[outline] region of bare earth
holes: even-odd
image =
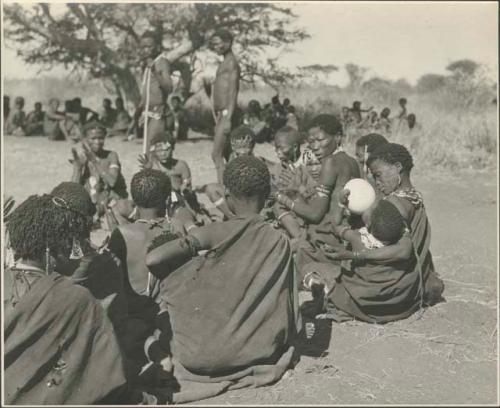
[[[356,322],[323,325],[310,342],[301,344],[302,356],[296,368],[274,386],[230,392],[198,403],[206,405],[245,404],[498,404],[498,341],[497,318],[498,296],[497,247],[497,172],[464,172],[452,175],[433,174],[428,168],[422,171],[417,163],[413,178],[415,186],[423,193],[433,232],[431,248],[437,270],[446,282],[445,302],[403,321],[382,325],[373,325]],[[13,195],[18,204],[30,194],[48,192],[59,182],[70,179],[71,169],[68,161],[71,142],[50,142],[43,138],[24,138],[4,137],[4,195]],[[211,140],[181,142],[176,148],[176,156],[187,160],[191,167],[195,185],[215,181],[215,170],[210,158]],[[133,142],[124,143],[113,138],[107,142],[108,148],[118,151],[127,181],[138,168],[136,158],[142,147]],[[255,153],[275,160],[271,146],[258,145]]]

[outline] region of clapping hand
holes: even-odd
[[[141,169],[151,169],[153,164],[151,160],[147,154],[140,154],[138,157],[139,164]]]
[[[87,161],[86,154],[84,157],[80,156],[74,147],[72,147],[71,150],[72,155],[73,159],[72,162],[73,166],[80,168],[84,167],[86,165]]]

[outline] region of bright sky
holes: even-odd
[[[444,73],[446,65],[458,59],[469,58],[488,65],[495,76],[498,69],[498,4],[494,2],[475,2],[436,2],[428,3],[390,2],[296,3],[291,6],[298,16],[297,25],[303,27],[311,35],[310,39],[296,45],[292,53],[282,55],[282,63],[291,67],[315,64],[333,64],[340,67],[350,62],[371,68],[367,77],[376,75],[393,80],[403,77],[413,83],[424,73]],[[6,78],[27,78],[36,76],[37,69],[26,65],[17,58],[14,51],[4,49],[3,71]],[[346,80],[346,73],[342,70],[331,77],[332,81],[341,84]]]

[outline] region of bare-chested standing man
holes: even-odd
[[[230,32],[224,29],[219,29],[214,34],[211,40],[212,49],[218,54],[224,57],[217,70],[211,93],[212,106],[215,122],[214,142],[213,147],[212,156],[217,172],[217,177],[218,183],[222,185],[222,177],[225,166],[225,159],[228,160],[230,152],[230,146],[228,142],[228,136],[231,130],[231,121],[237,107],[237,100],[239,88],[240,67],[236,58],[232,51],[233,36]]]
[[[162,53],[161,40],[159,35],[152,31],[147,31],[142,35],[141,42],[143,62],[143,78],[141,86],[141,101],[134,115],[134,121],[131,127],[145,124],[144,123],[147,114],[147,138],[145,147],[147,152],[149,151],[149,141],[156,136],[161,135],[165,132],[166,126],[167,101],[169,95],[173,89],[173,84],[171,76],[172,70],[172,64],[180,58],[192,51],[201,44],[202,39],[195,31],[188,27],[189,35],[189,40],[183,43],[178,47],[166,53]]]

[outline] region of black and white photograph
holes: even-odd
[[[499,406],[499,299],[498,112],[499,4],[492,1],[118,1],[1,1],[1,69],[3,114],[1,119],[2,263],[1,406],[133,406],[137,405],[260,406]]]

